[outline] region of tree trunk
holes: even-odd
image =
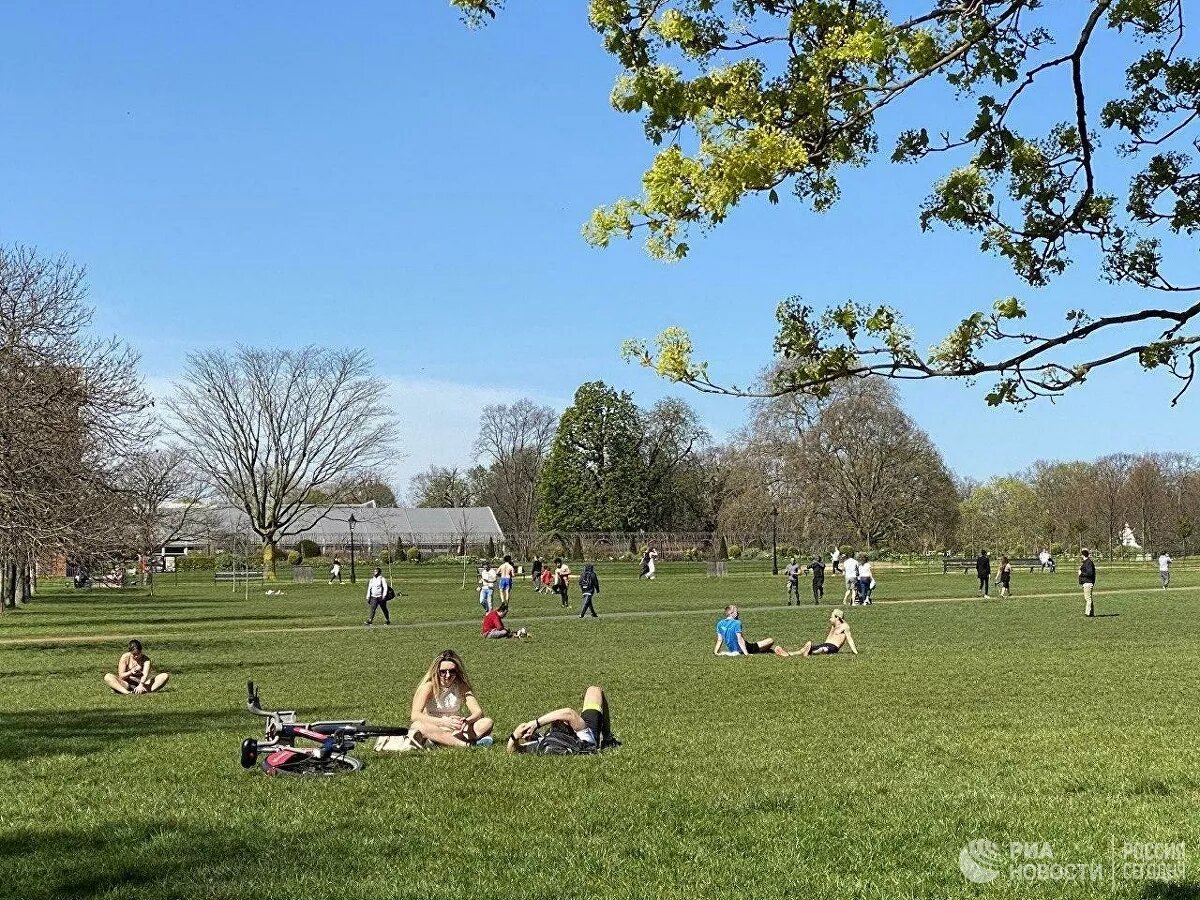
[[[31,583],[31,567],[26,560],[21,566],[20,571],[18,588],[19,592],[19,605],[24,605],[30,602],[32,598]]]
[[[264,578],[271,581],[277,580],[276,561],[277,542],[274,540],[265,540],[262,553]]]

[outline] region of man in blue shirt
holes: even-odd
[[[775,645],[773,638],[766,638],[756,641],[749,641],[744,637],[737,605],[730,605],[725,608],[725,617],[716,623],[717,638],[714,648],[714,655],[748,655],[772,652],[780,656],[788,656],[787,651]]]

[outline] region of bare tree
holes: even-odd
[[[176,446],[143,450],[132,455],[119,480],[119,487],[125,500],[130,531],[129,547],[135,551],[144,564],[144,582],[153,593],[153,569],[150,558],[156,549],[172,542],[186,530],[195,530],[196,519],[193,514],[205,498],[207,488],[201,482],[185,450]]]
[[[456,467],[446,467],[431,464],[429,469],[412,477],[410,481],[410,502],[419,507],[448,508],[465,507],[478,505],[478,484],[471,474]]]
[[[57,557],[81,557],[118,546],[119,507],[115,484],[130,454],[140,447],[148,433],[147,398],[138,375],[136,354],[118,340],[95,338],[89,332],[93,312],[86,304],[85,271],[64,258],[45,258],[29,247],[0,247],[0,575],[0,608],[16,604],[30,597],[35,563]]]
[[[505,532],[515,536],[524,535],[532,530],[537,519],[538,503],[538,483],[557,428],[557,416],[551,407],[538,405],[528,399],[521,399],[510,405],[487,405],[482,411],[478,436],[475,443],[475,454],[489,469],[489,485],[495,513]]]
[[[244,512],[262,543],[264,573],[274,579],[277,544],[314,524],[306,518],[301,529],[297,521],[310,494],[338,481],[344,482],[383,466],[391,449],[390,418],[383,401],[385,383],[371,376],[371,365],[363,351],[341,351],[310,346],[297,350],[268,350],[240,346],[232,352],[212,350],[190,354],[182,377],[168,406],[173,417],[169,427],[189,450],[194,466],[217,491]]]

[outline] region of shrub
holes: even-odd
[[[582,560],[584,555],[580,535],[576,534],[574,538],[572,550],[572,557],[576,560]]]
[[[734,559],[738,559],[743,558],[743,548],[737,544],[725,546],[724,543],[724,538],[722,538],[723,549],[727,555],[727,558]]]
[[[301,560],[301,553],[297,550],[290,550],[287,555],[287,560],[289,564],[295,566],[299,564]]]
[[[379,554],[379,562],[383,565],[387,565],[391,564],[393,557],[389,549],[382,549]]]
[[[683,555],[683,559],[686,561],[695,561],[697,558],[697,550],[693,547],[684,548]]]
[[[321,556],[321,548],[316,542],[306,539],[297,543],[297,548],[301,556],[306,560],[312,558]]]
[[[487,544],[487,555],[489,559],[494,558],[496,554],[495,549],[494,539],[489,536]]]
[[[409,562],[416,563],[420,563],[422,560],[422,554],[420,548],[415,546],[407,549],[405,553],[406,558]]]
[[[208,554],[189,554],[185,556],[177,557],[176,562],[177,571],[185,572],[204,571],[212,571],[216,569],[218,557]]]

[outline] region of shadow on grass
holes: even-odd
[[[102,896],[153,897],[214,896],[255,896],[255,888],[245,882],[248,877],[270,882],[271,872],[302,871],[312,862],[304,840],[272,840],[270,835],[234,830],[221,832],[168,823],[132,825],[118,822],[104,828],[43,831],[32,826],[26,833],[0,835],[0,870],[8,894],[25,898],[86,898]]]
[[[1192,881],[1175,883],[1149,882],[1144,885],[1138,896],[1144,900],[1200,900],[1200,883]]]
[[[111,750],[114,744],[135,741],[148,737],[178,736],[221,728],[235,729],[244,723],[245,715],[235,710],[216,712],[156,711],[148,706],[159,701],[157,696],[119,698],[114,695],[114,701],[125,705],[105,710],[30,710],[4,713],[4,730],[0,732],[0,761],[23,761],[41,756],[63,754],[84,755]]]

